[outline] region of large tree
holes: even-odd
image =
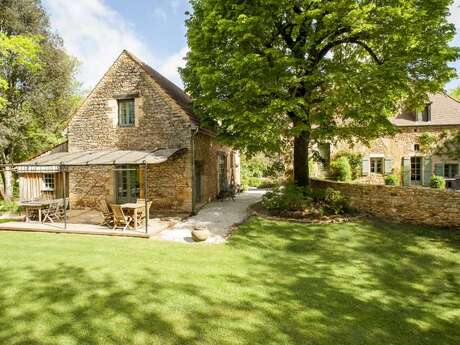
[[[33,69],[21,64],[15,51],[4,45],[0,53],[1,60],[0,79],[5,87],[0,92],[3,96],[3,106],[0,110],[0,163],[7,164],[24,159],[42,150],[50,145],[62,139],[62,131],[67,120],[79,101],[78,85],[74,77],[78,62],[64,51],[62,39],[51,30],[48,18],[39,0],[0,0],[0,34],[7,40],[14,42],[30,39],[38,44],[37,58],[40,69]],[[5,175],[6,197],[11,197],[11,174],[8,170]]]
[[[221,139],[247,151],[274,151],[293,143],[294,179],[298,185],[308,185],[308,149],[314,143],[321,143],[339,139],[368,141],[381,135],[391,133],[392,127],[388,119],[408,99],[415,107],[425,102],[427,92],[439,91],[455,72],[446,64],[458,57],[458,49],[448,46],[455,33],[454,26],[447,22],[451,0],[338,0],[334,1],[318,0],[191,0],[193,12],[186,21],[190,51],[187,57],[187,66],[181,71],[187,91],[193,96],[195,109],[208,124],[216,128]]]

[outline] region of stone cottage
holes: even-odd
[[[448,187],[456,188],[456,181],[459,176],[459,161],[440,154],[426,145],[426,141],[439,142],[446,133],[451,133],[460,129],[460,103],[443,92],[429,95],[429,101],[421,111],[403,111],[390,120],[397,130],[397,135],[378,138],[367,146],[359,143],[352,146],[342,141],[323,150],[323,155],[332,158],[340,152],[350,152],[362,154],[362,175],[359,182],[364,182],[380,184],[384,183],[384,176],[392,173],[400,176],[402,184],[408,186],[421,185],[428,186],[432,175],[445,176]]]
[[[192,213],[205,203],[215,198],[220,191],[240,183],[238,152],[217,142],[213,131],[200,126],[200,121],[193,113],[189,97],[178,87],[129,52],[123,51],[70,120],[67,129],[67,142],[29,161],[18,164],[21,201],[43,198],[56,198],[62,195],[62,185],[66,183],[71,208],[92,207],[103,197],[110,203],[124,203],[147,197],[152,203],[151,213]],[[146,185],[148,192],[145,196]]]

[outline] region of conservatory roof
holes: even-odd
[[[165,162],[172,156],[180,151],[185,150],[182,148],[174,148],[172,149],[159,149],[151,151],[117,150],[101,150],[70,152],[61,152],[46,154],[35,158],[31,160],[15,164],[14,165],[19,172],[24,171],[42,171],[44,166],[48,170],[55,170],[62,166],[70,167],[71,166],[92,166],[115,165],[159,164]]]

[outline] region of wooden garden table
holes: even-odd
[[[137,230],[138,222],[138,218],[139,210],[141,211],[140,214],[145,208],[145,204],[143,203],[126,203],[120,205],[122,209],[127,210],[133,215],[134,226],[134,230]]]
[[[24,207],[25,208],[26,218],[26,222],[30,222],[29,215],[29,210],[38,210],[39,220],[39,222],[42,222],[42,209],[49,207],[50,204],[57,202],[57,200],[56,200],[50,199],[52,200],[44,200],[26,201],[20,202],[19,205]]]

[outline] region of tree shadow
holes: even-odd
[[[226,245],[212,246],[175,246],[174,250],[187,254],[173,262],[167,259],[164,267],[141,261],[139,269],[108,267],[101,264],[89,267],[70,261],[57,261],[45,267],[5,265],[0,271],[0,344],[188,344],[192,345],[205,344],[374,344],[459,344],[460,276],[456,235],[447,236],[404,227],[400,229],[385,224],[369,222],[327,225],[312,225],[272,222],[257,218],[241,226]],[[157,260],[157,257],[141,253],[142,260]],[[170,247],[164,247],[158,255],[164,255]],[[200,266],[206,265],[206,270],[195,269]]]

